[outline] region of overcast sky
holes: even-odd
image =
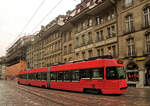
[[[67,11],[70,10],[74,9],[76,5],[80,3],[81,0],[62,0],[60,4],[46,17],[42,23],[35,28],[38,23],[47,15],[50,10],[52,10],[60,0],[45,0],[44,4],[42,6],[32,20],[28,26],[24,29],[24,27],[27,23],[33,14],[39,6],[43,1],[44,0],[0,0],[0,56],[1,56],[5,55],[7,48],[17,39],[18,35],[22,35],[31,33],[35,31],[40,29],[40,26],[48,24],[49,22],[59,15],[63,15],[66,14]],[[35,30],[33,31],[33,28]]]

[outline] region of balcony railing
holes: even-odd
[[[126,30],[124,30],[124,34],[129,34],[135,32],[135,27],[132,26],[131,28],[126,28]]]
[[[129,57],[133,58],[137,56],[137,53],[135,52],[131,52],[133,53],[125,53],[124,57],[125,55],[125,58],[131,58]]]
[[[150,24],[142,24],[141,27],[143,29],[145,29],[150,28]]]

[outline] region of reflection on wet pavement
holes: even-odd
[[[40,88],[25,86],[21,85],[17,85],[15,81],[4,81],[0,80],[0,106],[63,106],[61,105],[68,106],[150,106],[150,88],[136,89],[138,88],[129,88],[127,92],[122,95],[101,95],[85,93],[70,92],[55,90],[49,90]],[[43,95],[50,99],[47,99],[42,98],[39,96],[31,94],[33,93],[28,93],[23,90],[19,89],[19,87],[27,89],[31,91],[32,90],[33,90],[41,95]]]

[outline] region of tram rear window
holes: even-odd
[[[125,79],[126,77],[126,75],[123,67],[107,67],[106,70],[106,76],[107,80],[112,80]]]

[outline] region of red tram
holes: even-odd
[[[76,91],[83,92],[89,90],[93,90],[100,91],[104,94],[121,94],[127,91],[127,84],[126,75],[123,67],[124,67],[123,63],[121,60],[117,59],[96,59],[98,60],[86,61],[73,63],[60,65],[53,66],[46,68],[42,68],[29,70],[22,72],[19,73],[18,78],[18,83],[27,85],[43,87],[50,88],[65,90]]]

